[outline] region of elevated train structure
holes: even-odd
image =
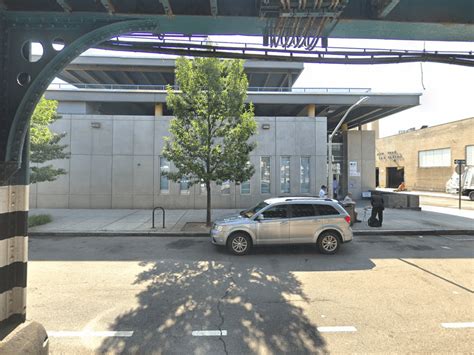
[[[419,61],[428,60],[472,66],[473,57],[471,52],[459,53],[374,53],[362,50],[357,53],[330,53],[331,38],[370,38],[438,41],[474,41],[474,5],[472,0],[338,0],[197,0],[192,2],[183,0],[0,0],[0,333],[0,338],[9,333],[13,326],[25,321],[26,313],[27,230],[28,202],[28,130],[30,117],[39,99],[53,79],[57,76],[81,53],[91,47],[136,51],[150,51],[160,53],[265,59],[299,61],[380,62]],[[245,35],[262,37],[262,45],[255,47],[253,52],[236,48],[228,49],[223,45],[211,46],[207,43],[185,44],[169,40],[169,34],[185,37],[216,35]],[[31,43],[39,43],[43,50],[39,59],[31,54]],[[132,37],[149,36],[150,40],[116,39],[112,38],[125,34]]]

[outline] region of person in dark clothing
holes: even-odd
[[[384,205],[384,201],[382,195],[378,192],[373,192],[371,196],[371,204],[372,206],[371,219],[376,219],[377,215],[378,223],[379,221],[378,226],[382,227],[383,217]]]

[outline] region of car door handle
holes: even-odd
[[[287,221],[284,221],[280,222],[280,224],[286,224],[289,222]]]

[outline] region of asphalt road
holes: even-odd
[[[470,353],[474,347],[474,237],[458,236],[440,237],[372,237],[358,237],[351,243],[343,246],[338,255],[324,257],[310,247],[258,248],[249,256],[237,257],[213,246],[205,238],[152,238],[148,237],[84,238],[31,238],[30,243],[30,258],[28,274],[28,318],[41,322],[50,333],[50,351],[54,354],[111,353],[154,354],[202,354],[355,353],[403,353],[414,352],[437,353]]]

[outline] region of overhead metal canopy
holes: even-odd
[[[57,77],[71,84],[106,84],[129,85],[174,85],[175,59],[122,57],[92,56],[80,56],[68,65]],[[275,88],[291,87],[301,74],[304,68],[303,63],[245,61],[244,70],[247,75],[250,87]]]
[[[354,128],[419,105],[419,93],[408,94],[382,93],[373,93],[366,89],[353,89],[352,93],[348,89],[289,88],[288,92],[259,92],[249,89],[247,101],[254,104],[256,116],[307,116],[307,107],[311,104],[316,105],[316,115],[327,117],[328,125],[328,131],[332,131],[348,108],[362,96],[368,96],[369,100],[362,105],[352,110],[346,120],[349,128]],[[163,89],[148,88],[144,85],[135,87],[113,86],[104,86],[100,88],[94,88],[94,85],[77,88],[71,87],[59,87],[53,85],[46,93],[46,98],[60,101],[73,102],[100,103],[101,110],[96,114],[122,115],[129,111],[126,106],[117,106],[117,104],[132,103],[139,104],[128,114],[153,114],[154,103],[166,103],[167,92]]]

